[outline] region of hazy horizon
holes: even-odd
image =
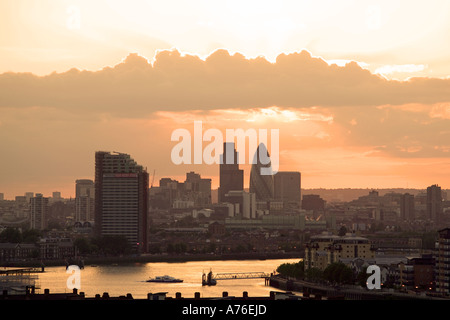
[[[279,171],[301,171],[303,189],[321,188],[405,188],[424,189],[433,184],[450,189],[450,42],[450,2],[443,0],[423,2],[355,1],[229,1],[222,3],[207,1],[138,1],[131,3],[116,1],[40,1],[8,0],[0,2],[0,28],[6,31],[0,39],[0,145],[2,153],[0,164],[0,191],[8,199],[29,192],[48,194],[59,190],[64,198],[74,196],[76,179],[94,179],[94,154],[100,150],[128,153],[152,175],[155,170],[155,186],[163,176],[184,181],[186,172],[194,171],[211,180],[213,189],[218,187],[218,165],[174,165],[169,157],[176,142],[171,141],[171,132],[181,128],[193,131],[194,121],[203,121],[203,131],[210,129],[280,129]],[[250,167],[244,164],[244,186],[248,187]]]

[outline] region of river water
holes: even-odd
[[[273,273],[280,264],[298,262],[300,259],[275,259],[273,260],[241,260],[219,261],[200,261],[169,263],[157,262],[102,265],[95,266],[87,265],[80,272],[79,292],[84,292],[86,297],[93,297],[97,294],[103,295],[105,291],[112,297],[130,294],[136,299],[147,298],[147,293],[167,292],[167,296],[174,297],[178,291],[183,297],[190,298],[194,297],[195,292],[199,292],[201,297],[221,297],[223,292],[227,292],[229,296],[242,297],[244,290],[248,293],[249,297],[268,297],[271,291],[277,291],[274,287],[265,286],[264,279],[219,280],[215,286],[202,286],[202,272],[208,273],[211,269],[213,273],[232,273],[255,272]],[[46,267],[44,272],[39,274],[36,285],[40,288],[38,292],[43,293],[44,289],[49,289],[51,293],[73,292],[68,286],[68,281],[72,274],[66,273],[66,267]],[[151,283],[145,281],[152,277],[167,275],[185,280],[181,283]]]

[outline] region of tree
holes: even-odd
[[[36,229],[27,229],[22,232],[22,241],[25,243],[34,243],[38,242],[39,238],[42,235],[40,231]]]
[[[114,255],[127,254],[131,252],[131,247],[127,240],[124,236],[103,236],[92,239],[92,245],[96,246],[101,253]]]
[[[10,227],[8,227],[0,233],[0,242],[3,243],[21,243],[22,241],[22,235],[20,231],[18,229]]]
[[[323,274],[324,279],[330,282],[335,283],[343,284],[352,283],[353,281],[353,272],[350,267],[346,266],[344,263],[340,262],[336,262],[327,266],[324,271]]]
[[[341,236],[345,236],[348,230],[347,230],[346,226],[341,226],[338,232],[338,235]]]
[[[82,238],[78,238],[74,240],[74,245],[78,250],[80,254],[88,254],[92,252],[92,248],[90,243],[88,239]]]
[[[299,263],[285,263],[278,266],[276,271],[280,274],[284,276],[293,277],[299,279],[303,278],[305,274],[304,269],[304,262],[302,261],[297,262]]]
[[[314,268],[310,268],[306,271],[305,276],[306,276],[307,280],[315,282],[323,279],[323,272],[319,268],[313,267]]]
[[[357,276],[356,281],[360,286],[365,288],[367,285],[367,280],[369,276],[369,274],[367,274],[367,266],[364,266],[361,271]]]

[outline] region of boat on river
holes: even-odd
[[[154,278],[152,278],[145,281],[147,282],[151,282],[168,283],[178,283],[183,282],[183,280],[172,277],[168,275],[163,275],[165,276],[157,276]]]
[[[214,278],[213,280],[213,274],[211,270],[210,271],[207,275],[203,272],[202,279],[202,286],[206,286],[205,285],[209,286],[213,286],[217,284],[217,282]]]

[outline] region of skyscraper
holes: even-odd
[[[286,204],[293,204],[300,208],[301,200],[301,173],[297,172],[279,171],[274,176],[274,196],[276,200],[279,200]]]
[[[273,175],[263,171],[265,169],[269,171],[271,167],[270,158],[269,154],[265,145],[261,143],[258,147],[255,153],[252,166],[251,168],[249,189],[250,193],[255,193],[257,201],[266,201],[270,200],[274,198],[274,179]],[[263,155],[267,159],[264,159],[260,156]]]
[[[437,185],[433,185],[427,188],[427,218],[431,220],[436,224],[439,224],[441,219],[443,207],[442,206],[442,198],[441,189],[442,188]]]
[[[218,194],[218,202],[226,202],[226,198],[225,196],[229,191],[236,190],[243,190],[243,178],[244,180],[243,170],[239,169],[238,154],[235,148],[233,142],[225,142],[223,148],[223,153],[221,156],[219,179],[220,178]]]
[[[41,194],[37,192],[36,196],[30,199],[30,229],[44,230],[47,226],[47,218],[49,198],[45,197]]]
[[[134,161],[128,154],[113,152],[114,153],[100,151],[95,153],[95,234],[101,236],[124,236],[128,241],[134,250],[140,252],[147,252],[148,243],[147,234],[148,193],[149,181],[149,175],[145,169]]]
[[[415,216],[415,200],[414,195],[407,193],[406,193],[401,196],[400,201],[400,216],[402,220],[414,220]]]
[[[76,184],[75,203],[76,207],[75,214],[75,221],[80,222],[94,221],[95,199],[95,194],[94,181],[87,179],[80,179],[76,180]]]

